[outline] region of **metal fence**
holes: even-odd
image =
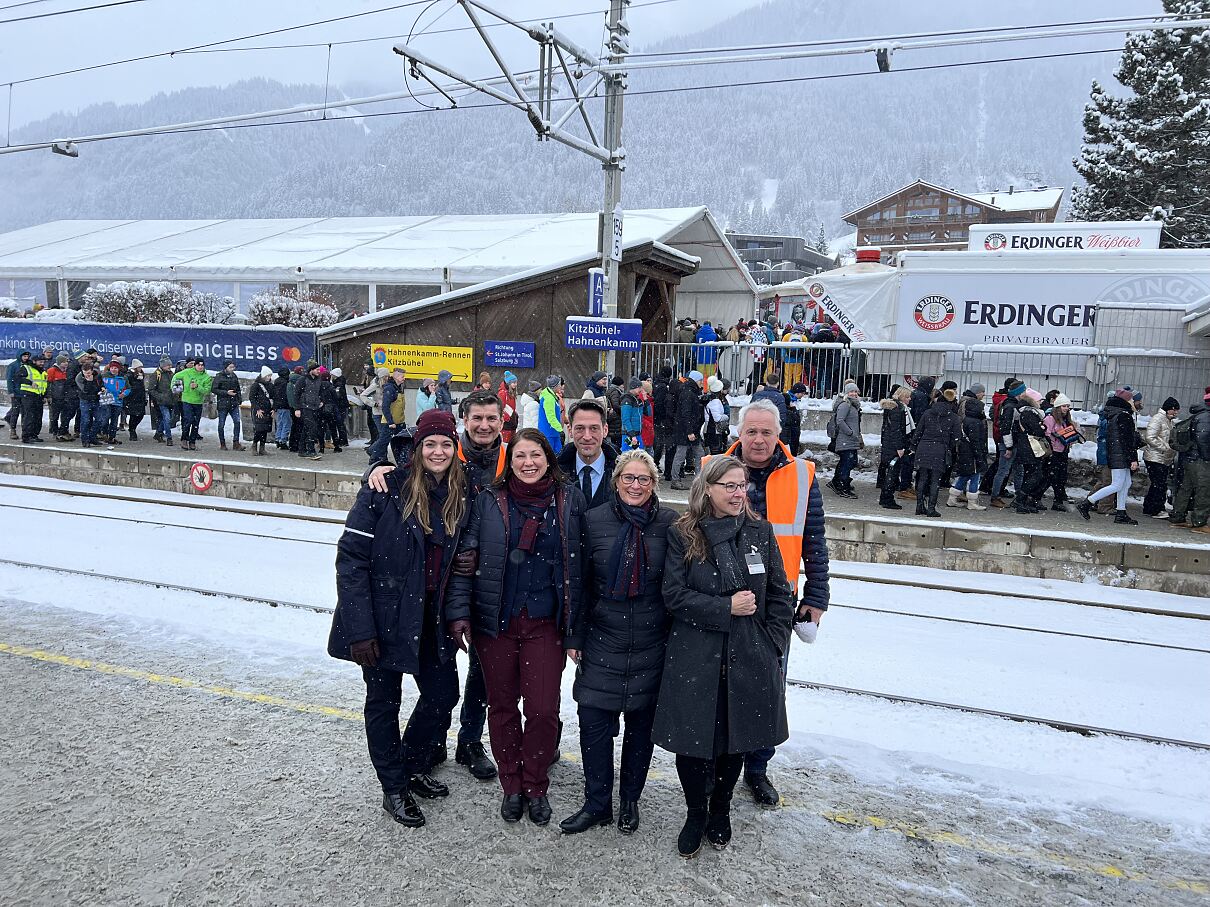
[[[717,342],[705,344],[671,343],[643,343],[639,352],[630,354],[629,372],[657,374],[664,365],[681,374],[697,369],[706,377],[716,376],[729,382],[735,395],[747,394],[763,383],[787,391],[798,382],[806,386],[809,398],[827,399],[841,392],[846,381],[853,380],[867,399],[881,399],[896,383],[913,385],[920,377],[935,376],[939,383],[952,379],[962,391],[976,383],[983,384],[989,396],[1010,376],[1018,377],[1043,395],[1052,388],[1063,392],[1080,409],[1098,409],[1113,388],[1126,384],[1143,393],[1145,400],[1158,406],[1169,394],[1186,404],[1199,398],[1210,379],[1210,360],[1196,355],[1153,351],[999,346],[963,346],[951,344],[863,343],[786,343],[760,344]]]

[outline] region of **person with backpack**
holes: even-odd
[[[791,386],[784,399],[786,414],[783,423],[780,437],[790,450],[793,456],[796,457],[802,452],[801,431],[802,414],[798,404],[806,397],[808,391],[806,385],[800,381]]]
[[[1068,497],[1066,487],[1069,462],[1069,453],[1071,445],[1084,439],[1082,435],[1074,424],[1071,416],[1072,402],[1065,394],[1059,393],[1053,400],[1051,408],[1044,420],[1047,438],[1051,445],[1052,453],[1046,465],[1046,482],[1052,490],[1053,498],[1051,509],[1055,511],[1066,512]]]
[[[1159,410],[1151,419],[1146,430],[1143,456],[1144,466],[1148,474],[1149,486],[1143,505],[1143,513],[1155,519],[1168,519],[1165,507],[1170,473],[1177,453],[1170,445],[1170,437],[1180,409],[1179,402],[1171,396],[1164,401]]]
[[[1210,414],[1210,387],[1208,387],[1201,403],[1190,406],[1190,416],[1174,425],[1170,437],[1170,445],[1184,461],[1184,473],[1175,497],[1171,521],[1173,526],[1187,526],[1198,532],[1210,533]]]
[[[828,487],[841,497],[856,499],[857,495],[852,489],[851,471],[857,465],[858,452],[864,445],[860,422],[861,412],[860,391],[857,385],[850,381],[844,385],[844,398],[838,402],[827,425],[827,433],[830,440],[829,449],[837,453],[839,459],[832,479],[827,483]]]
[[[711,454],[720,454],[730,444],[730,410],[723,381],[715,377],[710,377],[707,382],[708,392],[705,396],[705,426],[704,439],[706,450]]]

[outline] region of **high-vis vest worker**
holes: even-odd
[[[498,449],[498,455],[494,479],[499,479],[504,472],[507,460],[507,451],[506,446],[502,442]],[[466,463],[467,459],[463,451],[461,441],[457,446],[457,454],[460,461]]]
[[[20,392],[24,394],[31,394],[42,396],[46,393],[48,381],[44,373],[31,363],[24,366],[25,374],[20,383]]]
[[[796,577],[802,560],[802,538],[807,516],[810,492],[815,476],[815,465],[812,461],[795,458],[787,446],[779,440],[778,444],[789,461],[769,475],[766,485],[766,518],[772,525],[788,577]],[[740,442],[736,441],[727,451],[725,455],[733,455]],[[703,466],[711,457],[704,457],[702,461]]]

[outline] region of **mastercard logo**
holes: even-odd
[[[282,358],[288,362],[298,362],[301,358],[301,351],[299,348],[291,347],[287,347],[282,349]]]

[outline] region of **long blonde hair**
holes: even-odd
[[[433,531],[430,523],[429,492],[431,473],[424,467],[421,455],[422,444],[414,447],[409,475],[401,494],[403,502],[403,516],[406,521],[414,513],[419,524],[426,535]],[[449,493],[442,509],[442,520],[447,534],[452,535],[461,522],[466,511],[466,495],[467,481],[464,467],[456,455],[457,447],[455,443],[455,459],[445,473]]]
[[[690,488],[687,509],[673,524],[685,543],[685,562],[706,561],[709,551],[705,536],[701,529],[701,522],[712,515],[707,489],[709,485],[716,483],[727,473],[737,468],[743,470],[746,479],[749,472],[741,460],[735,456],[722,455],[711,457],[699,472]],[[743,513],[749,517],[755,516],[745,496]]]

